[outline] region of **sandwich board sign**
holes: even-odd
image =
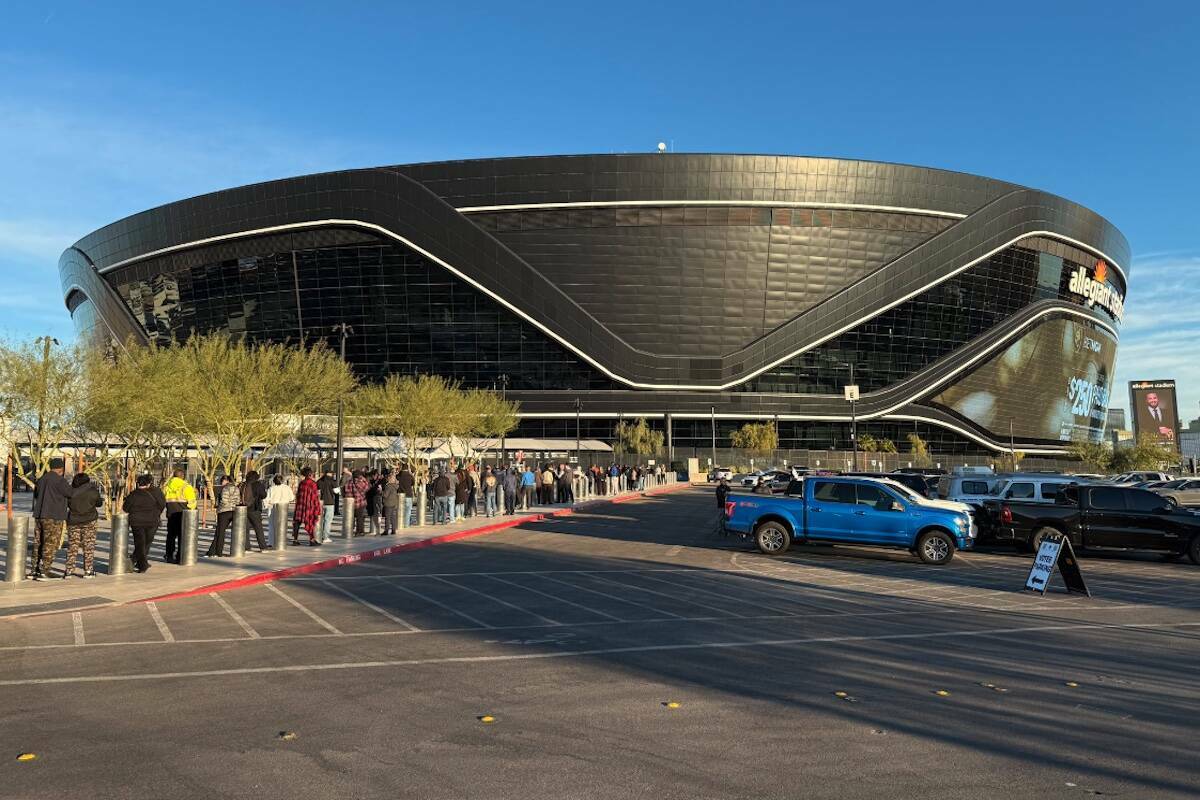
[[[1044,536],[1035,557],[1034,562],[1025,585],[1026,590],[1037,591],[1044,595],[1056,565],[1068,592],[1080,593],[1090,597],[1090,593],[1082,577],[1070,540],[1061,534],[1052,534]]]

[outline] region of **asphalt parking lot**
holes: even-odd
[[[1200,723],[1200,567],[1145,558],[1087,558],[1081,563],[1094,598],[1021,592],[1030,558],[999,552],[971,552],[943,568],[923,566],[905,552],[803,545],[776,560],[714,535],[712,495],[696,490],[617,505],[277,583],[164,602],[0,621],[0,786],[5,797],[614,797],[826,797],[1195,796],[1200,787],[1194,744]]]

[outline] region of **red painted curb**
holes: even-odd
[[[325,570],[344,565],[367,561],[401,552],[409,551],[474,537],[550,518],[573,515],[577,510],[605,503],[620,503],[641,497],[662,494],[691,486],[685,483],[639,494],[626,495],[608,499],[600,499],[546,513],[517,518],[476,528],[458,531],[417,541],[394,545],[358,553],[348,554],[325,560],[256,574],[228,581],[155,597],[130,601],[126,604],[164,601],[247,587],[299,575]]]

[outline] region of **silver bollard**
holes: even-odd
[[[271,512],[272,523],[275,534],[274,540],[272,542],[272,549],[277,552],[282,552],[286,549],[288,508],[286,504],[279,503],[271,507]],[[244,540],[245,532],[243,532],[243,544]]]
[[[123,512],[117,512],[112,515],[111,523],[109,564],[108,571],[109,575],[117,576],[126,574],[129,569],[128,546],[129,536],[128,515]]]
[[[194,566],[197,560],[198,542],[199,511],[195,509],[187,509],[183,512],[181,536],[179,546],[180,566]]]
[[[6,568],[4,582],[13,583],[25,580],[25,562],[28,544],[28,533],[31,518],[24,516],[14,516],[9,521],[6,554]]]
[[[231,531],[230,556],[234,558],[240,558],[245,555],[246,541],[248,530],[247,506],[238,506],[235,510],[235,515],[232,522]]]
[[[398,497],[399,506],[398,509],[398,528],[403,529],[408,528],[409,516],[406,506],[407,496],[405,493],[400,493]]]
[[[427,503],[427,494],[425,485],[421,485],[418,490],[418,509],[416,527],[423,527],[426,525]]]
[[[356,502],[354,498],[350,497],[343,497],[342,504],[342,536],[346,541],[350,541],[353,537],[355,520]]]

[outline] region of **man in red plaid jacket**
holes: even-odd
[[[293,545],[297,545],[301,527],[308,533],[310,546],[320,546],[321,542],[316,538],[317,528],[323,510],[320,498],[320,492],[316,482],[312,478],[312,469],[305,466],[301,471],[302,479],[297,489],[294,514]]]

